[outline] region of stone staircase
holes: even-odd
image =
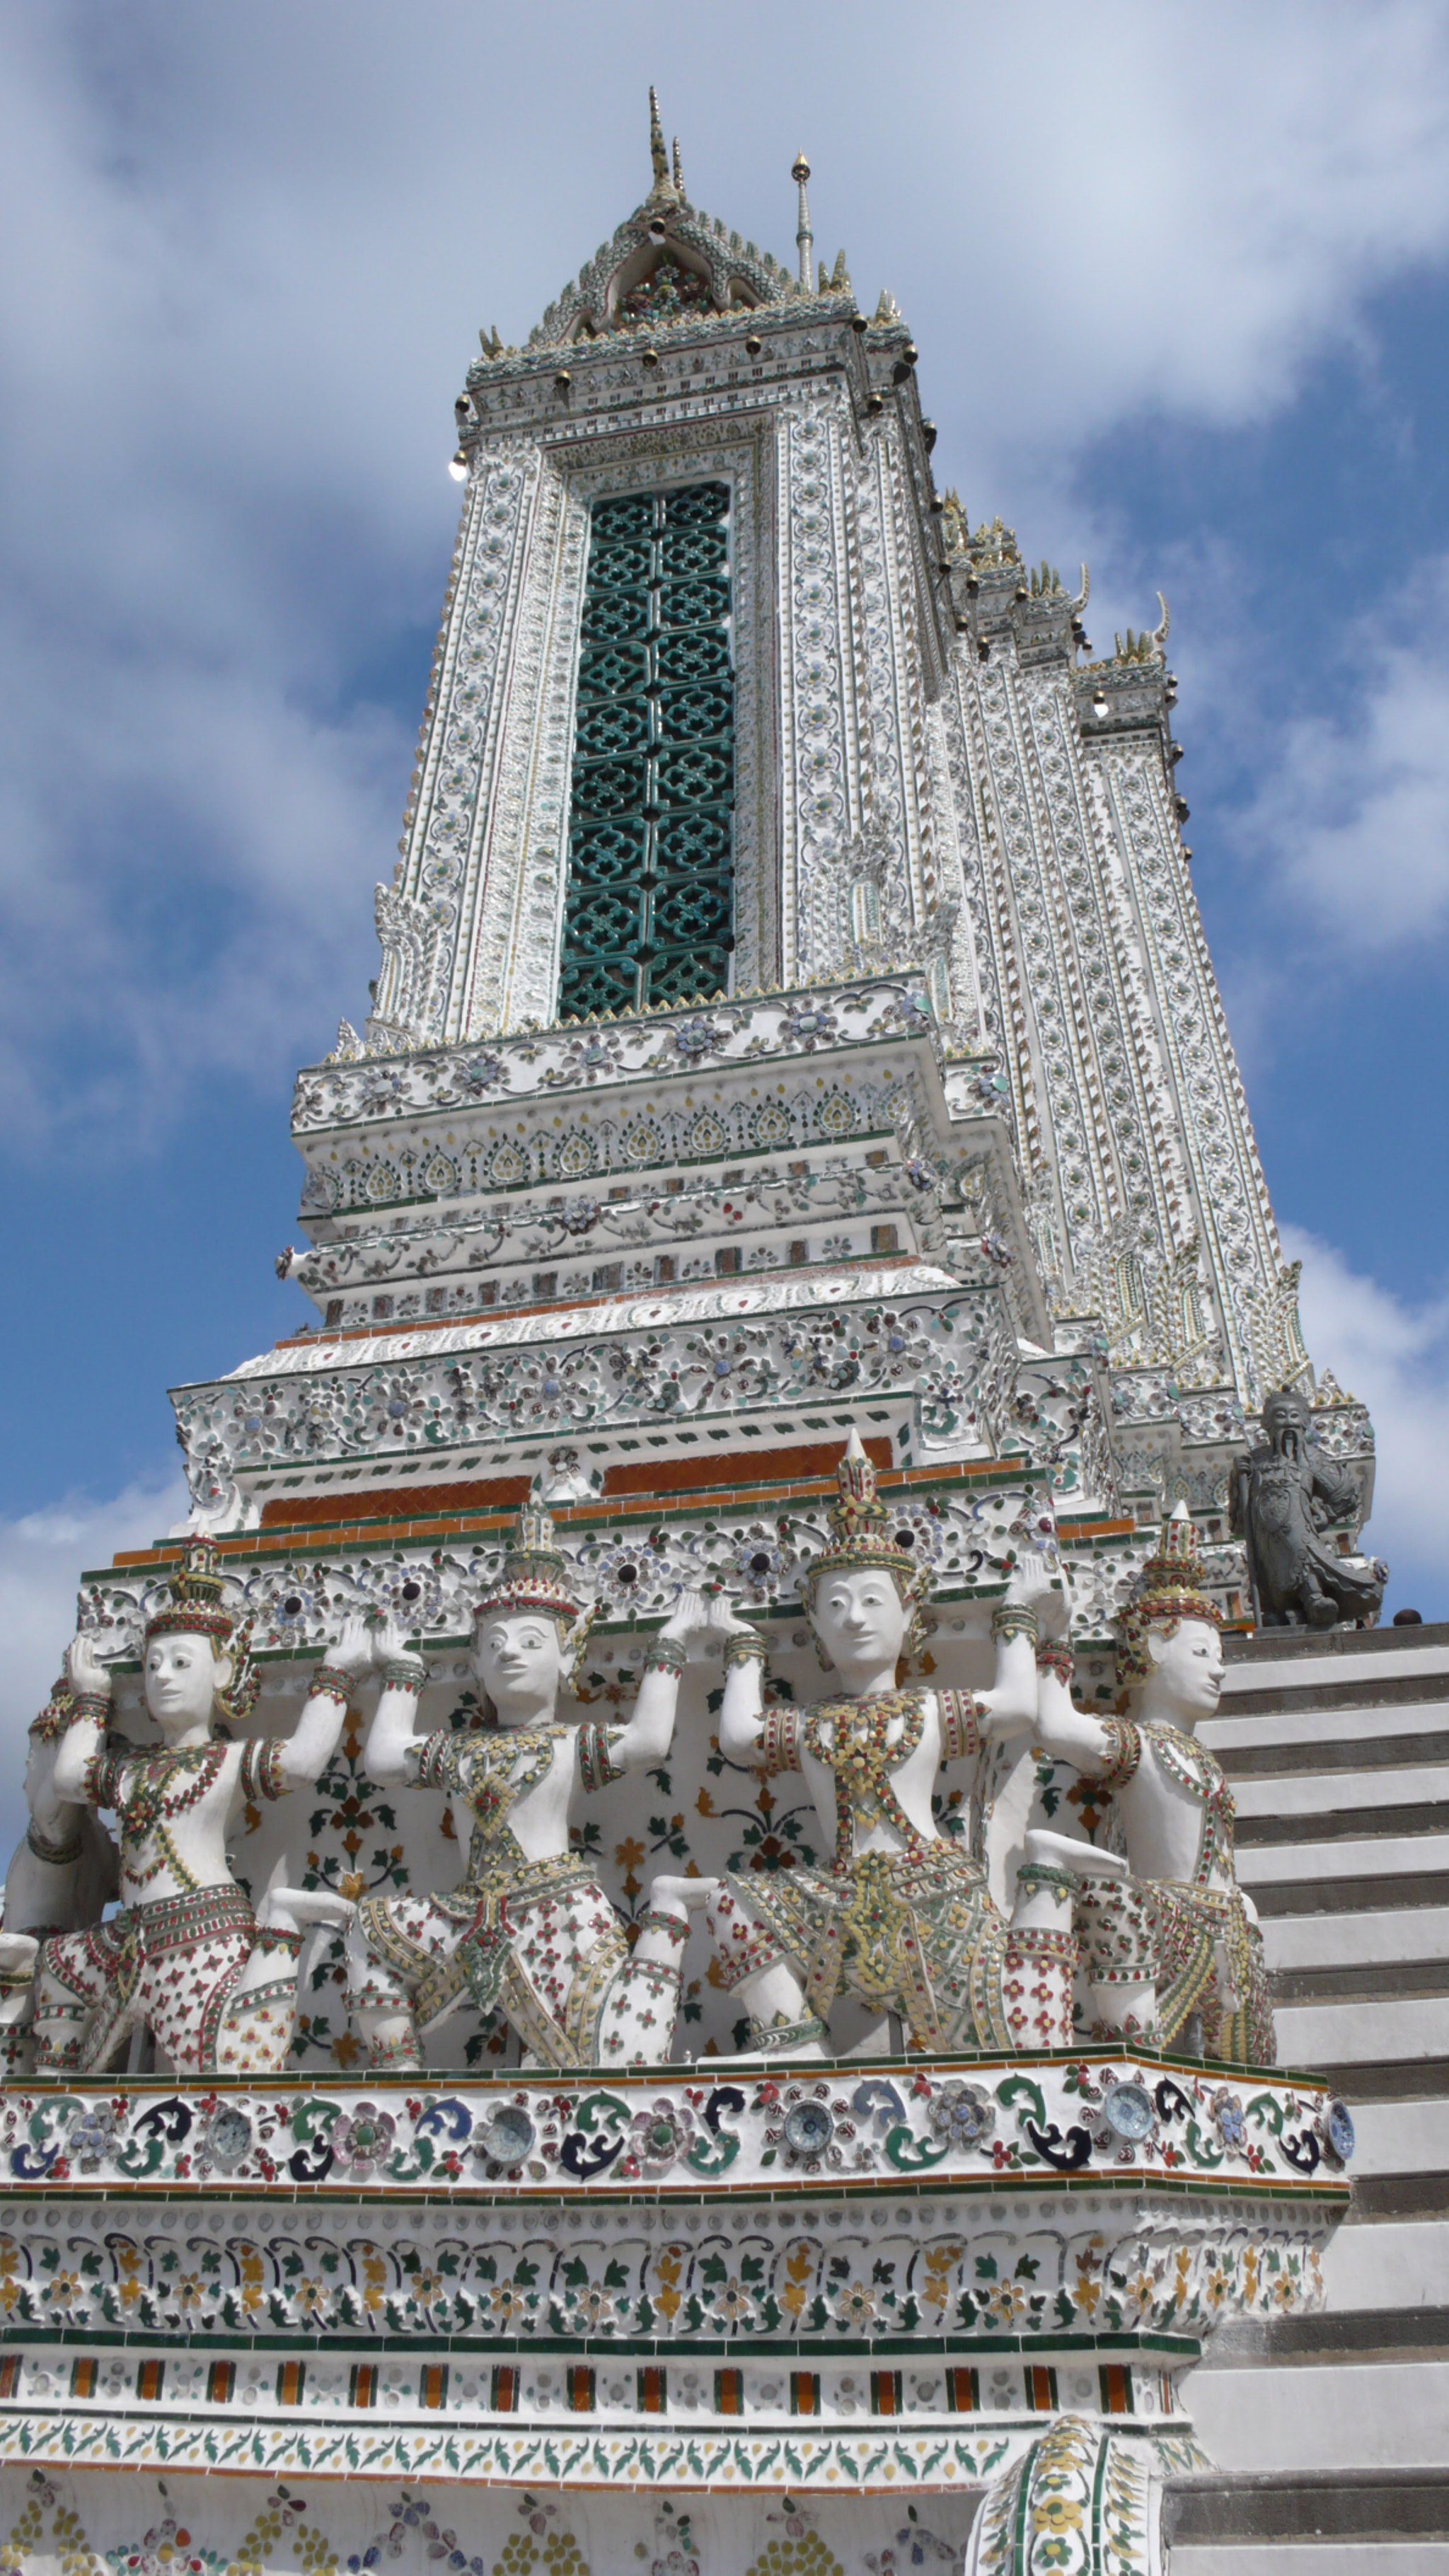
[[[1259,1908],[1272,1970],[1281,2061],[1327,2072],[1351,2108],[1357,2132],[1353,2210],[1327,2255],[1328,2306],[1320,2315],[1230,2331],[1188,2385],[1200,2436],[1221,2472],[1175,2489],[1166,2508],[1173,2576],[1393,2576],[1449,2576],[1449,1624],[1319,1634],[1280,1632],[1230,1640],[1221,1712],[1201,1733],[1225,1763],[1237,1797],[1239,1872]]]

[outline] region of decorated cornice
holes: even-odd
[[[646,2185],[656,2199],[761,2193],[793,2199],[870,2185],[1038,2194],[1076,2177],[1128,2185],[1133,2198],[1154,2182],[1323,2199],[1335,2210],[1348,2198],[1325,2085],[1311,2077],[1213,2068],[1155,2054],[1133,2059],[1094,2052],[831,2067],[659,2067],[605,2078],[513,2077],[445,2084],[372,2072],[365,2083],[221,2081],[203,2091],[121,2078],[105,2089],[37,2081],[0,2094],[0,2156],[11,2195],[204,2199],[275,2191],[282,2200],[406,2200],[446,2189],[450,2208],[472,2197],[492,2208],[587,2191],[590,2207]],[[88,2307],[93,2294],[79,2282],[65,2296]]]
[[[918,974],[909,970],[829,983],[640,1015],[532,1029],[441,1047],[347,1051],[298,1072],[291,1120],[295,1137],[424,1110],[456,1111],[479,1103],[679,1076],[728,1064],[835,1054],[843,1047],[904,1037],[928,1037],[939,1048],[935,1019]]]

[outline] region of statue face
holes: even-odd
[[[831,1663],[845,1671],[865,1665],[877,1670],[894,1665],[904,1648],[911,1617],[890,1575],[882,1570],[868,1569],[830,1574],[817,1586],[809,1615],[811,1624]]]
[[[1148,1629],[1147,1646],[1154,1670],[1146,1686],[1147,1696],[1195,1718],[1213,1713],[1217,1708],[1224,1671],[1221,1637],[1216,1627],[1205,1620],[1183,1620],[1171,1637],[1161,1630]]]
[[[560,1688],[563,1666],[563,1645],[554,1619],[535,1612],[508,1612],[489,1616],[476,1630],[472,1657],[475,1674],[504,1725],[516,1725],[541,1712],[552,1712]]]
[[[1281,1452],[1301,1453],[1309,1425],[1308,1409],[1302,1398],[1291,1392],[1281,1391],[1269,1396],[1263,1407],[1262,1418],[1265,1433],[1272,1447]]]
[[[143,1675],[143,1692],[147,1710],[167,1737],[211,1723],[216,1692],[224,1687],[230,1673],[230,1657],[216,1655],[211,1640],[204,1634],[181,1631],[154,1637],[147,1646]]]

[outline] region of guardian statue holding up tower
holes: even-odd
[[[633,1716],[624,1724],[560,1721],[556,1707],[574,1672],[588,1623],[546,1513],[531,1506],[521,1515],[517,1544],[474,1614],[473,1668],[484,1697],[485,1723],[464,1732],[413,1733],[425,1668],[391,1629],[376,1644],[384,1686],[363,1761],[378,1783],[442,1792],[474,1820],[465,1875],[454,1891],[364,1897],[348,1945],[349,2006],[374,2067],[417,2070],[424,2037],[469,2000],[482,2012],[501,2011],[521,2038],[527,2064],[560,2067],[664,2062],[670,2056],[690,1910],[712,1890],[712,1880],[657,1877],[635,1947],[596,1877],[569,1846],[573,1796],[601,1789],[625,1772],[661,1762],[669,1748],[689,1636],[709,1626],[700,1596],[688,1592],[650,1647]]]
[[[979,1698],[955,1690],[897,1686],[897,1666],[915,1635],[924,1595],[923,1568],[891,1536],[872,1465],[854,1431],[840,1465],[828,1545],[813,1558],[802,1586],[807,1614],[823,1658],[839,1674],[839,1693],[805,1710],[763,1705],[763,1641],[748,1622],[724,1612],[726,1681],[720,1724],[721,1753],[770,1773],[802,1773],[832,1855],[825,1867],[722,1880],[705,1906],[722,1976],[748,2011],[752,2046],[776,2058],[832,2055],[828,2016],[841,1995],[900,2020],[913,2050],[1042,2048],[1070,2043],[1076,1946],[1071,1919],[1080,1873],[1120,1878],[1122,1861],[1042,1828],[1029,1831],[1009,1920],[994,1905],[981,1866],[936,1827],[931,1797],[943,1763],[974,1770],[989,1737],[1031,1730],[1037,1703],[1035,1596],[1049,1588],[1040,1559],[1014,1575],[992,1621],[998,1656],[995,1688]]]

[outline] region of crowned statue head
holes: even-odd
[[[854,1428],[837,1468],[837,1498],[828,1515],[828,1542],[814,1555],[802,1580],[802,1597],[824,1664],[845,1674],[883,1671],[921,1643],[921,1621],[931,1575],[893,1529],[878,1492],[876,1470]]]
[[[1204,1590],[1197,1532],[1184,1502],[1163,1523],[1157,1548],[1145,1564],[1137,1594],[1120,1615],[1117,1679],[1127,1707],[1134,1716],[1155,1716],[1190,1731],[1199,1718],[1213,1714],[1218,1704],[1224,1668],[1221,1640],[1222,1611]]]
[[[143,1694],[148,1712],[168,1741],[208,1728],[217,1720],[234,1723],[246,1720],[255,1702],[260,1679],[249,1655],[249,1627],[224,1601],[224,1580],[218,1571],[215,1547],[208,1539],[197,1539],[189,1545],[183,1565],[171,1581],[146,1626],[143,1659]]]
[[[594,1612],[585,1606],[567,1560],[556,1545],[552,1518],[539,1502],[531,1500],[520,1512],[514,1538],[499,1574],[474,1608],[472,1663],[484,1702],[484,1721],[508,1728],[545,1722],[554,1714],[559,1693],[573,1685]]]

